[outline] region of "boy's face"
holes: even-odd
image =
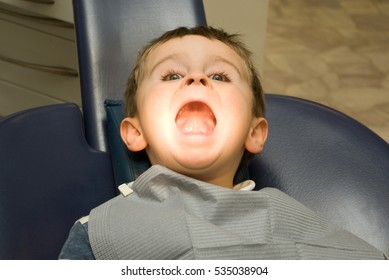
[[[253,96],[249,83],[248,71],[242,59],[228,46],[217,40],[211,40],[201,36],[189,35],[170,40],[151,51],[145,63],[144,74],[139,87],[137,98],[138,113],[135,117],[124,119],[121,128],[122,138],[130,150],[135,151],[145,149],[152,164],[159,164],[178,172],[200,180],[226,187],[232,187],[233,179],[245,149],[255,154],[261,151],[267,135],[267,124],[264,119],[254,117],[252,112]]]

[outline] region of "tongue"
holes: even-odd
[[[210,108],[206,104],[199,102],[194,102],[187,104],[181,108],[176,117],[176,124],[178,128],[182,133],[187,134],[204,134],[204,135],[212,133],[216,125],[216,120],[214,115]]]

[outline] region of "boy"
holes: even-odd
[[[264,117],[265,108],[263,94],[257,73],[250,59],[250,53],[235,36],[210,27],[180,28],[166,33],[146,46],[140,53],[135,67],[130,75],[126,92],[126,116],[121,125],[121,136],[128,149],[135,152],[145,150],[152,166],[134,182],[120,186],[121,195],[92,210],[89,216],[78,221],[72,229],[61,253],[60,259],[252,259],[384,258],[382,254],[373,247],[344,230],[335,228],[296,201],[276,189],[266,188],[256,192],[247,192],[255,187],[253,181],[244,181],[234,186],[234,177],[239,167],[246,162],[249,156],[262,151],[267,137],[267,123]]]

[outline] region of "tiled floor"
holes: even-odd
[[[389,142],[389,0],[270,0],[268,24],[263,72],[263,82],[265,91],[301,97],[322,103],[345,113],[363,123]]]

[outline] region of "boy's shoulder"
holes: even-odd
[[[88,260],[94,260],[95,258],[91,248],[88,232],[88,226],[89,216],[85,216],[76,221],[69,233],[68,238],[63,247],[60,253],[59,258],[61,260],[71,259],[75,260],[79,260],[83,259]]]

